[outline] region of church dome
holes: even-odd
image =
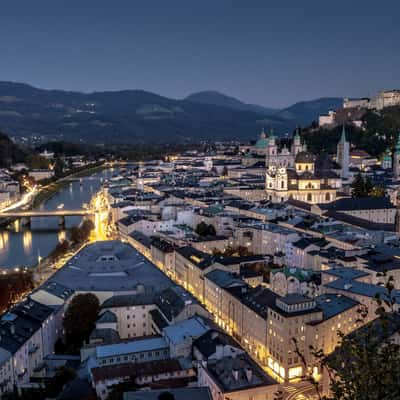
[[[267,147],[268,145],[268,139],[264,137],[260,137],[260,139],[258,139],[255,145],[255,147],[259,149],[263,149]]]
[[[314,163],[314,157],[311,153],[303,151],[297,154],[295,158],[295,163]]]

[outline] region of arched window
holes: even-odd
[[[313,194],[309,193],[307,195],[307,201],[312,201],[312,195]]]
[[[281,181],[281,188],[283,189],[285,185],[284,186],[284,181]]]
[[[330,201],[330,193],[326,193],[325,198],[326,201]]]

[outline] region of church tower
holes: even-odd
[[[292,145],[291,150],[292,155],[295,156],[302,151],[303,151],[303,147],[301,143],[300,132],[299,133],[300,129],[296,127],[296,131],[294,136]]]
[[[272,130],[271,130],[270,134],[268,138],[268,144],[266,150],[266,166],[275,165],[277,164],[278,146],[277,147],[276,139]]]
[[[341,138],[337,146],[337,162],[340,164],[341,168],[341,178],[343,179],[347,179],[349,175],[350,152],[350,145],[346,138],[346,135],[345,126],[343,125]]]
[[[393,157],[393,173],[394,177],[396,180],[400,178],[400,132],[398,138],[396,145]]]

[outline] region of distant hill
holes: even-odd
[[[293,121],[297,121],[299,125],[305,126],[310,124],[313,120],[317,120],[319,115],[325,114],[331,110],[335,110],[342,107],[343,99],[335,97],[323,97],[325,98],[314,99],[316,100],[298,102],[291,106],[287,108],[281,110],[277,112],[274,116],[279,117],[285,120]]]
[[[14,163],[25,162],[27,155],[27,153],[11,141],[8,136],[0,132],[0,168],[6,167],[10,167],[9,166]]]
[[[109,143],[163,143],[167,142],[182,143],[203,140],[220,140],[233,139],[246,140],[257,137],[262,125],[267,129],[273,128],[277,134],[291,133],[297,124],[307,125],[322,112],[326,112],[334,106],[330,100],[321,99],[314,102],[303,102],[288,109],[274,112],[267,108],[244,103],[239,100],[214,92],[202,92],[181,100],[172,99],[142,90],[109,91],[86,93],[58,90],[48,90],[36,88],[26,84],[0,81],[0,129],[10,136],[29,137],[42,137],[46,139],[72,142]]]
[[[267,115],[271,115],[277,112],[277,109],[269,108],[257,105],[245,103],[235,98],[221,93],[216,91],[203,91],[194,93],[186,97],[185,100],[200,103],[210,104],[227,107],[234,109],[245,111],[251,111]]]

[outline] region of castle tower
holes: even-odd
[[[298,128],[296,128],[296,130],[295,134],[293,138],[293,142],[291,148],[291,152],[293,156],[295,156],[302,151],[303,151],[303,147],[301,143],[300,133],[300,129]]]
[[[347,179],[349,175],[350,152],[350,145],[346,138],[346,135],[345,126],[343,125],[341,138],[337,146],[337,162],[340,164],[341,168],[341,178],[343,179]]]
[[[400,132],[398,138],[396,145],[393,157],[393,173],[394,177],[396,180],[400,178]]]

